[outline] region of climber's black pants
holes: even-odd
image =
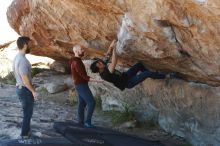
[[[139,63],[136,64],[130,68],[127,72],[124,72],[125,76],[126,74],[127,79],[126,88],[132,88],[143,81],[147,78],[158,79],[164,79],[166,76],[166,74],[158,72],[154,72],[150,71],[143,66],[143,64]],[[140,70],[142,72],[138,74],[137,74]]]

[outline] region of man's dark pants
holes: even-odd
[[[21,132],[21,136],[28,136],[28,135],[30,131],[30,126],[31,120],[33,113],[34,102],[34,98],[32,92],[25,87],[21,86],[16,88],[16,92],[19,98],[22,105],[23,113],[23,119]]]
[[[136,64],[130,68],[127,72],[123,73],[126,75],[127,79],[126,89],[127,88],[132,88],[143,81],[147,78],[158,79],[162,79],[166,78],[166,74],[158,72],[153,72],[147,69],[142,65],[144,64],[138,63]],[[140,71],[142,72],[140,74],[136,74]]]

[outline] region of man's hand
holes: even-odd
[[[38,100],[38,98],[39,94],[35,91],[33,92],[32,92],[34,99],[34,100]]]

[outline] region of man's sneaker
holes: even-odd
[[[28,135],[23,135],[19,136],[19,139],[30,139],[32,134],[31,130],[26,134]]]
[[[31,135],[29,134],[27,135],[25,135],[19,136],[19,139],[30,139],[31,137]]]
[[[30,136],[19,136],[18,139],[30,139]]]
[[[26,136],[21,136],[21,139],[30,139],[32,137],[28,135]]]
[[[92,128],[94,126],[91,124],[85,123],[84,126],[86,128]]]

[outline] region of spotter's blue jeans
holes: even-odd
[[[79,84],[81,85],[77,85],[75,86],[78,96],[78,114],[77,112],[78,120],[79,124],[86,124],[84,123],[91,125],[91,121],[92,117],[95,107],[95,101],[91,91],[88,85],[89,84]],[[84,117],[85,109],[87,106],[87,109],[85,121],[84,122]]]

